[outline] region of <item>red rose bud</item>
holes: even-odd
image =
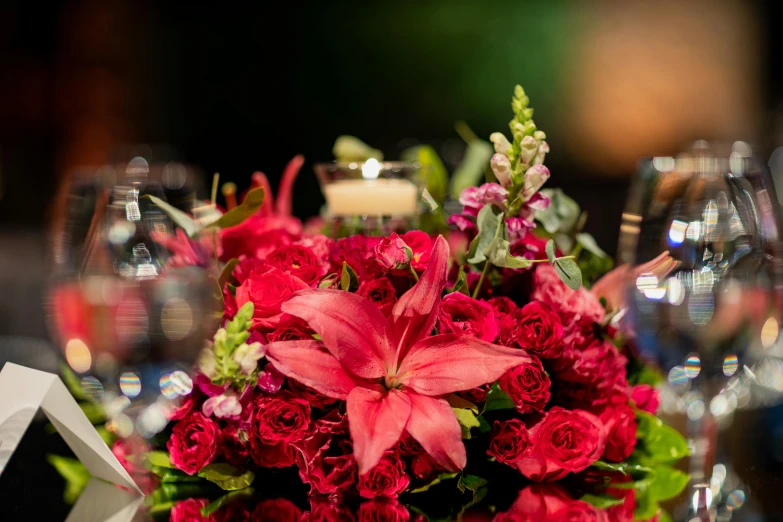
[[[227,426],[222,429],[221,433],[220,446],[221,452],[226,461],[235,466],[240,466],[244,464],[249,455],[248,434],[242,430],[238,430],[236,426]]]
[[[410,479],[405,472],[404,464],[401,459],[398,451],[388,451],[375,466],[366,473],[360,476],[356,486],[360,496],[367,498],[384,497],[395,498],[404,491],[410,482]]]
[[[435,478],[441,471],[441,470],[427,453],[421,453],[421,454],[414,456],[411,460],[410,466],[412,475],[416,478],[425,482],[429,482]]]
[[[542,358],[555,358],[559,356],[563,348],[563,340],[564,332],[562,323],[559,316],[547,306],[540,302],[532,301],[519,310],[516,337],[517,344],[530,353]]]
[[[453,333],[461,335],[470,335],[486,341],[492,342],[497,337],[499,330],[498,324],[491,306],[485,302],[477,300],[458,292],[454,292],[444,297],[441,303],[441,307],[438,319],[440,333]]]
[[[388,316],[397,300],[396,296],[396,292],[394,287],[388,278],[384,277],[366,280],[360,284],[357,294],[368,299],[385,315]]]
[[[517,411],[523,414],[535,411],[542,411],[551,397],[550,389],[551,385],[550,380],[538,358],[531,357],[531,362],[520,365],[509,370],[499,379],[499,387],[508,394],[515,404]]]
[[[600,415],[600,419],[604,426],[604,431],[606,438],[606,443],[603,458],[613,462],[621,462],[630,456],[634,449],[636,444],[636,436],[637,426],[633,409],[625,404],[614,407],[610,407],[604,410]]]
[[[171,462],[175,467],[190,475],[194,474],[213,461],[217,453],[220,434],[218,426],[214,421],[205,417],[196,411],[174,425],[171,437],[166,444],[170,454]]]
[[[379,264],[384,271],[395,270],[407,270],[410,265],[413,254],[411,249],[397,233],[392,233],[391,236],[382,238],[375,248],[375,256]]]
[[[655,414],[657,411],[660,401],[657,388],[647,385],[638,385],[633,387],[631,394],[631,398],[634,402],[637,408],[648,413]]]
[[[559,480],[569,473],[583,471],[602,456],[605,446],[603,427],[599,419],[584,410],[569,410],[559,407],[554,407],[543,415],[540,421],[530,428],[529,433],[533,448],[516,464],[521,473],[531,480],[537,482]]]
[[[518,419],[513,419],[503,422],[495,421],[490,437],[489,447],[486,454],[496,458],[499,462],[510,465],[513,465],[523,457],[530,447],[530,442],[527,429],[522,421]]]

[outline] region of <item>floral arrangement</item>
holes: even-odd
[[[499,132],[490,136],[494,149],[489,165],[496,181],[466,188],[459,194],[462,212],[447,218],[452,228],[445,236],[416,229],[383,237],[352,236],[333,240],[290,216],[291,184],[302,162],[295,159],[284,178],[276,206],[264,176],[254,176],[254,186],[265,188],[266,199],[242,223],[222,228],[215,244],[224,268],[219,279],[224,301],[224,323],[199,358],[192,391],[174,413],[168,439],[147,456],[147,465],[164,485],[208,481],[233,494],[293,470],[314,498],[342,496],[369,500],[384,509],[397,509],[396,497],[421,495],[434,486],[458,489],[470,505],[483,499],[492,477],[515,477],[530,484],[509,511],[498,514],[496,520],[518,520],[515,516],[543,514],[556,520],[588,520],[587,512],[607,507],[610,520],[645,520],[659,516],[659,501],[678,495],[689,477],[672,466],[688,453],[684,438],[655,417],[657,373],[640,360],[611,320],[623,306],[621,285],[626,266],[599,278],[612,264],[590,236],[581,232],[585,219],[575,202],[559,191],[541,190],[551,174],[544,164],[549,149],[544,133],[536,128],[524,89],[517,87],[512,100],[511,140]],[[207,263],[215,248],[182,235],[168,243],[178,263]],[[214,510],[206,500],[192,499],[174,507],[171,519],[186,520],[175,513],[190,510],[207,520]],[[672,267],[665,256],[638,270],[663,274]],[[581,495],[575,499],[553,481],[579,481]]]

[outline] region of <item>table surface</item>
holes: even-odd
[[[780,500],[783,482],[783,406],[751,412],[739,412],[731,428],[726,433],[726,447],[733,453],[733,466],[747,494],[747,503],[731,520],[783,521],[783,504]],[[52,521],[66,520],[73,506],[64,501],[65,482],[47,461],[47,454],[70,455],[70,451],[59,436],[46,429],[46,421],[40,420],[31,426],[0,479],[0,520],[4,522],[39,520]],[[494,513],[508,509],[525,483],[510,481],[503,477],[490,484],[488,496],[462,519],[468,521],[491,520]],[[290,499],[303,513],[312,509],[304,490],[291,480],[285,487],[284,475],[278,483],[277,478],[269,483],[255,482],[256,495],[243,501],[243,513],[250,513],[262,500],[274,497]],[[443,512],[456,494],[453,488],[445,488],[442,492],[429,492],[427,496],[409,495],[401,497],[400,502],[413,508],[411,521],[416,519],[417,510],[437,516],[438,520],[449,519]],[[105,490],[89,500],[95,508],[89,511],[95,515],[99,509],[115,511],[124,501],[105,494]],[[359,501],[348,499],[337,506],[354,514],[354,518],[340,518],[340,520],[355,520]],[[246,516],[239,515],[229,520],[246,520]],[[149,520],[147,516],[137,515],[136,520]],[[94,519],[108,521],[109,517]]]

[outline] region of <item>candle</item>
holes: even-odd
[[[415,184],[405,179],[346,179],[335,181],[324,186],[325,197],[331,214],[337,216],[365,215],[388,216],[411,216],[416,214],[418,203],[418,190]]]

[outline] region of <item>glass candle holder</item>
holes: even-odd
[[[363,162],[337,163],[326,163],[316,164],[314,168],[327,204],[327,218],[331,221],[332,235],[337,236],[360,233],[371,235],[386,235],[394,231],[407,231],[417,226],[419,217],[422,212],[422,193],[424,186],[424,179],[420,165],[400,162],[380,162],[374,158]]]

